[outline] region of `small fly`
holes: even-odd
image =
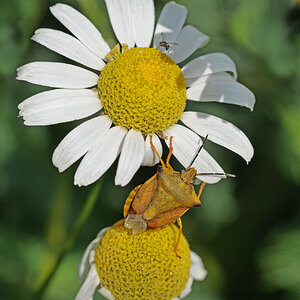
[[[174,42],[167,42],[163,36],[163,33],[161,33],[161,41],[159,43],[159,47],[157,48],[162,47],[160,48],[165,48],[167,52],[170,50],[170,45],[178,45],[178,43]]]

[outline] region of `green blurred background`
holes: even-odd
[[[237,174],[237,179],[228,179],[207,187],[202,197],[203,205],[200,209],[192,209],[183,218],[184,232],[191,246],[203,259],[209,274],[204,282],[194,282],[192,292],[186,299],[300,299],[300,93],[300,9],[295,2],[284,0],[209,0],[187,0],[178,2],[186,5],[189,11],[187,23],[194,25],[212,38],[209,45],[195,53],[193,57],[212,52],[224,52],[233,58],[237,65],[240,81],[255,93],[257,101],[254,112],[238,107],[213,103],[197,106],[193,109],[216,115],[234,123],[246,133],[254,145],[255,155],[248,167],[241,158],[227,150],[207,142],[207,148],[227,172]],[[68,131],[75,127],[76,122],[46,127],[25,127],[18,115],[17,106],[22,100],[46,88],[15,80],[16,67],[32,61],[68,61],[29,39],[38,26],[65,30],[50,13],[48,8],[57,1],[27,0],[1,0],[0,20],[0,178],[0,299],[30,299],[48,274],[71,231],[93,186],[78,188],[73,185],[73,177],[77,164],[60,175],[51,162],[53,150]],[[73,299],[80,285],[76,273],[77,265],[85,248],[101,228],[109,226],[122,217],[122,207],[128,193],[155,173],[155,168],[142,167],[128,186],[123,188],[114,186],[114,176],[116,169],[115,163],[100,182],[101,190],[95,206],[86,222],[80,230],[74,247],[66,254],[44,294],[43,299],[54,300]],[[111,46],[116,43],[108,18],[103,0],[79,0],[65,2],[80,10],[98,27]],[[156,0],[156,17],[167,1]],[[171,163],[180,168],[174,158]]]

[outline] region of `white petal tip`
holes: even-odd
[[[198,274],[193,274],[195,280],[200,281],[204,280],[205,279],[207,275],[207,271],[204,269],[200,270],[198,270],[200,271],[196,273]]]
[[[33,124],[27,120],[25,118],[24,120],[24,125],[29,126],[33,126],[36,124]],[[23,116],[22,115],[22,117],[23,117]]]
[[[60,173],[64,172],[67,168],[63,166],[61,166],[59,162],[58,163],[57,159],[54,154],[55,154],[55,151],[52,157],[52,164],[58,169],[59,173]]]
[[[64,6],[64,4],[60,3],[58,3],[50,7],[50,11],[52,12],[54,10],[60,9],[59,8]]]
[[[165,5],[169,5],[168,4],[170,5],[171,4],[175,6],[180,7],[180,8],[185,10],[186,14],[187,13],[187,9],[184,5],[178,4],[178,3],[174,1],[170,1],[170,2]]]
[[[255,103],[256,101],[255,96],[253,92],[247,88],[250,93],[250,98],[251,100],[249,101],[249,105],[247,106],[250,110],[252,112],[254,108]]]
[[[250,150],[248,152],[245,156],[244,158],[247,164],[249,164],[252,159],[254,155],[254,151],[253,147],[250,142],[249,140],[249,146]]]
[[[56,166],[58,169],[59,173],[61,173],[65,171],[65,168],[63,168]]]
[[[116,186],[123,186],[119,179],[115,178],[114,182]]]
[[[203,47],[207,45],[210,41],[210,37],[205,35],[205,40],[202,45],[201,47]]]
[[[89,181],[82,179],[74,178],[74,183],[75,187],[77,185],[78,187],[87,186],[93,183],[94,182],[96,181],[90,182]]]
[[[210,37],[206,35],[201,32],[201,44],[199,48],[201,48],[205,46],[209,43],[210,39]],[[188,24],[187,26],[189,26]]]
[[[206,176],[205,175],[201,176],[202,175],[198,176],[197,177],[197,178],[204,182],[208,184],[214,184],[218,183],[221,179],[223,179],[227,177],[221,178],[223,177]]]
[[[74,181],[74,185],[79,187],[83,186],[83,185],[75,180]]]
[[[124,180],[124,178],[122,179],[123,178],[118,178],[116,175],[114,182],[115,180],[115,185],[118,186],[124,187],[125,186],[129,183],[131,179],[129,180]]]
[[[60,11],[66,7],[68,7],[70,6],[65,4],[59,3],[56,4],[50,7],[50,11],[52,14],[52,15],[56,17],[57,15],[58,13],[59,15]]]

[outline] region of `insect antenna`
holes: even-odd
[[[206,143],[208,136],[208,134],[207,134],[204,139],[202,143],[196,153],[190,164],[186,169],[190,169],[193,164],[198,156],[200,152],[203,148],[205,143]]]
[[[236,176],[237,175],[226,173],[220,173],[216,172],[212,172],[210,173],[198,173],[194,176],[200,176],[198,175],[207,176],[213,176],[226,177],[230,177],[235,178]]]

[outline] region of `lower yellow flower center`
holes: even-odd
[[[178,228],[174,225],[172,225],[162,228],[148,230],[142,233],[134,235],[130,231],[119,224],[119,226],[111,227],[101,240],[95,252],[94,261],[101,282],[101,286],[109,290],[115,299],[130,300],[139,299],[172,299],[180,295],[185,287],[189,277],[190,263],[190,251],[189,246],[184,236],[181,236],[178,248],[178,253],[181,258],[177,257],[174,252],[174,246],[178,233]]]
[[[144,134],[158,132],[162,131],[177,122],[185,108],[186,102],[186,92],[185,79],[181,70],[172,59],[165,54],[153,48],[132,48],[118,55],[112,52],[109,57],[113,58],[105,67],[101,72],[98,83],[98,91],[105,113],[113,120],[114,124],[122,126],[129,129],[133,128],[140,131]]]

